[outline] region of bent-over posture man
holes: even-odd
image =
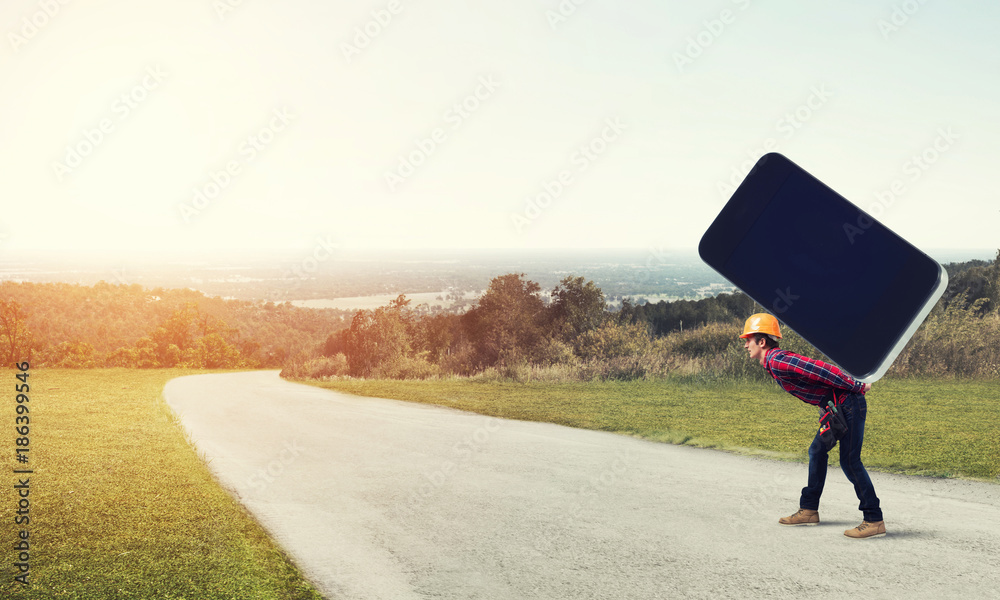
[[[811,405],[820,406],[827,400],[832,400],[847,422],[847,431],[840,440],[840,463],[842,470],[854,487],[860,502],[859,507],[863,514],[863,522],[858,526],[843,533],[850,538],[861,539],[884,536],[886,532],[879,500],[867,472],[860,459],[867,409],[865,394],[872,386],[857,381],[834,365],[807,357],[779,348],[780,331],[777,319],[771,315],[762,313],[753,315],[746,321],[742,337],[751,358],[759,362],[785,391]],[[779,519],[780,524],[789,526],[802,525],[817,525],[819,521],[818,508],[826,477],[828,464],[828,451],[818,432],[808,450],[809,460],[808,483],[801,493],[799,510],[791,516]]]

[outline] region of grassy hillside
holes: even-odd
[[[381,397],[446,406],[504,418],[550,422],[569,426],[615,432],[660,441],[726,449],[806,461],[806,451],[817,426],[817,411],[779,389],[774,383],[687,383],[681,380],[574,383],[501,383],[462,379],[415,381],[345,379],[309,384],[359,395]],[[922,475],[995,479],[1000,475],[1000,440],[995,431],[996,402],[1000,395],[1000,381],[907,379],[879,381],[867,396],[869,409],[863,458],[867,466],[876,470]]]
[[[0,509],[6,574],[0,584],[0,598],[75,599],[316,599],[320,597],[248,514],[222,490],[188,443],[161,395],[166,381],[191,372],[178,370],[36,370],[29,371],[30,463],[18,467],[35,470],[30,476],[30,589],[13,582],[14,537],[23,527],[14,523],[15,503],[10,493],[15,475],[8,473]],[[14,427],[0,427],[0,447],[12,465],[15,445]],[[10,425],[16,416],[13,392],[3,401]],[[13,391],[16,371],[0,371]]]

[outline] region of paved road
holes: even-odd
[[[861,521],[853,491],[839,469],[831,468],[821,513],[822,526],[787,528],[776,525],[777,518],[795,510],[806,466],[642,441],[617,435],[528,422],[500,420],[444,408],[351,396],[281,381],[275,371],[182,377],[167,383],[165,397],[224,486],[251,511],[328,598],[367,599],[453,598],[469,599],[570,598],[999,598],[1000,591],[1000,485],[871,474],[885,511],[889,536],[865,541],[848,540],[841,533]]]

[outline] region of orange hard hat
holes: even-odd
[[[745,322],[744,331],[740,338],[746,338],[758,333],[770,335],[780,338],[782,337],[780,331],[777,319],[772,315],[765,313],[759,313],[750,316]]]

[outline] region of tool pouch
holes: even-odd
[[[820,439],[827,451],[831,450],[835,446],[836,442],[843,438],[846,434],[848,429],[846,420],[834,401],[825,401],[819,421],[819,433]]]

